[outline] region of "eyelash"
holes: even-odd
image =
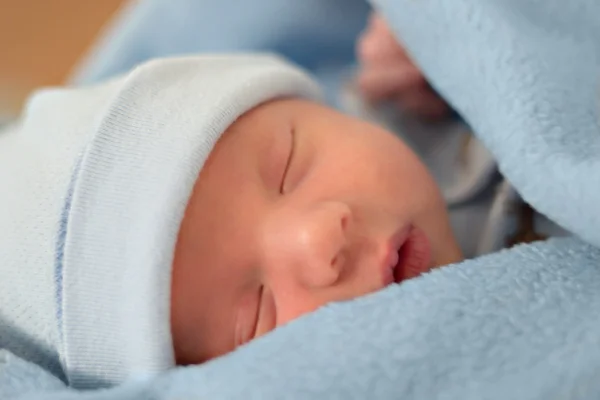
[[[295,133],[295,129],[292,128],[291,133],[290,131],[291,137],[291,147],[289,153],[288,159],[287,159],[286,163],[281,180],[280,186],[279,190],[280,194],[285,194],[285,186],[286,180],[292,161],[294,155],[295,147],[295,137],[296,137]]]

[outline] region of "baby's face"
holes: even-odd
[[[187,208],[176,250],[173,275],[171,317],[174,346],[178,364],[199,363],[231,351],[237,347],[329,302],[346,300],[379,290],[392,283],[413,277],[433,267],[457,261],[462,257],[450,229],[444,203],[434,182],[417,157],[395,136],[374,126],[313,103],[300,100],[277,100],[260,106],[245,114],[224,133],[202,170]]]

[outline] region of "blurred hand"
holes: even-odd
[[[367,28],[360,37],[357,44],[357,54],[360,65],[358,77],[358,84],[361,91],[367,100],[374,102],[383,101],[390,101],[396,103],[400,109],[405,110],[423,118],[437,119],[450,115],[450,108],[444,100],[430,87],[422,73],[409,58],[403,47],[395,38],[384,20],[378,14],[372,13]]]

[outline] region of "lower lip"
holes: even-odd
[[[399,283],[405,280],[414,278],[430,270],[431,268],[431,248],[429,240],[423,231],[418,228],[413,227],[410,232],[406,241],[401,247],[399,251],[399,260],[394,272],[394,282]]]

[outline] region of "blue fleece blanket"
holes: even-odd
[[[75,400],[204,398],[209,399],[497,399],[600,398],[600,251],[600,19],[600,4],[594,0],[425,0],[378,0],[376,5],[386,16],[438,90],[447,97],[496,156],[502,171],[533,206],[579,236],[519,247],[437,270],[414,280],[350,302],[333,304],[295,321],[229,355],[201,366],[175,369],[151,381],[132,383],[105,391],[80,393],[69,390],[38,368],[9,355],[0,355],[0,398]]]
[[[463,116],[497,159],[502,172],[528,202],[559,224],[596,245],[600,244],[600,2],[593,0],[452,0],[400,1],[374,0],[375,4],[387,18],[436,87]]]

